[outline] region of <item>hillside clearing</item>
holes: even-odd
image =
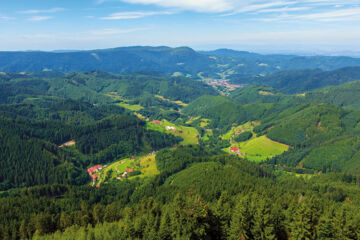
[[[192,127],[188,127],[180,125],[174,124],[164,119],[160,121],[159,120],[159,124],[157,124],[153,122],[148,122],[145,129],[157,131],[165,133],[170,133],[176,136],[183,138],[183,141],[179,144],[184,145],[198,144],[198,138],[199,134],[197,130],[196,129]]]
[[[60,145],[59,144],[59,148],[67,147],[74,146],[76,144],[75,140],[71,140],[71,141],[66,142]]]
[[[177,101],[173,101],[164,97],[159,95],[156,95],[154,96],[164,101],[166,101],[171,102],[183,107],[187,106],[189,104],[183,103],[183,102],[179,100]]]
[[[261,137],[256,137],[251,139],[247,141],[232,145],[238,147],[240,152],[250,161],[259,162],[265,161],[267,159],[281,154],[289,149],[288,145],[273,141],[266,136],[259,136]]]
[[[242,125],[237,126],[230,128],[232,129],[222,136],[223,141],[224,140],[231,140],[232,137],[237,136],[235,135],[239,132],[243,132],[248,131],[253,132],[253,128],[261,123],[257,122],[253,121],[254,122],[248,122]]]
[[[143,109],[145,107],[140,106],[142,105],[135,104],[133,105],[122,102],[123,103],[116,103],[116,105],[127,109],[131,111],[139,111]]]
[[[160,173],[156,166],[156,160],[155,162],[156,153],[154,152],[147,155],[135,157],[131,159],[129,158],[122,159],[112,163],[109,165],[103,165],[103,169],[93,174],[98,176],[94,182],[94,185],[99,185],[121,180],[125,178],[132,179],[138,177],[142,178],[156,175]],[[136,175],[130,176],[125,176],[128,174],[124,174],[128,168],[138,172]]]

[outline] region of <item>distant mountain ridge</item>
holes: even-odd
[[[264,77],[255,77],[248,80],[249,83],[257,82],[274,88],[287,93],[301,93],[328,86],[335,86],[343,84],[348,82],[360,80],[360,67],[346,67],[330,71],[323,71],[319,69],[291,70],[274,73]]]
[[[188,47],[182,47],[172,48],[164,46],[157,47],[139,46],[127,47],[81,51],[71,50],[49,52],[35,51],[11,52],[0,52],[0,71],[5,72],[25,72],[50,70],[64,72],[86,72],[96,70],[119,73],[155,72],[170,75],[178,75],[191,76],[197,78],[229,78],[235,80],[259,75],[264,76],[277,72],[286,70],[313,69],[332,70],[344,67],[355,66],[360,66],[360,58],[342,57],[329,57],[323,56],[305,57],[293,55],[263,55],[255,53],[225,49],[220,49],[213,51],[196,51]]]
[[[145,47],[129,47],[125,48],[120,48],[86,51],[53,53],[55,52],[0,52],[0,71],[13,71],[17,72],[28,71],[38,71],[49,70],[67,72],[79,71],[84,72],[95,70],[101,70],[116,73],[153,72],[157,72],[167,74],[171,74],[175,72],[197,73],[196,68],[205,70],[212,64],[213,60],[204,55],[200,54],[189,48]]]

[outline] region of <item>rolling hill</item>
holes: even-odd
[[[259,76],[265,76],[275,72],[289,70],[312,69],[321,69],[325,71],[346,67],[360,65],[360,59],[347,57],[330,57],[320,56],[306,57],[291,55],[264,55],[253,53],[223,49],[205,52],[199,52],[187,47],[169,48],[171,47],[144,47],[137,46],[133,47],[124,47],[100,50],[78,51],[40,52],[39,51],[17,52],[0,52],[0,72],[21,72],[44,71],[48,70],[64,72],[72,72],[76,71],[83,72],[98,70],[116,73],[145,73],[153,72],[171,75],[190,75],[196,79],[201,72],[203,78],[219,79],[226,77],[234,81],[241,81],[250,77]]]
[[[313,102],[324,102],[332,104],[343,107],[347,109],[360,109],[360,101],[359,97],[360,89],[360,81],[354,81],[337,86],[333,87],[329,87],[321,89],[315,91],[307,92],[305,97],[306,101]]]
[[[116,101],[121,102],[125,99],[137,100],[136,103],[141,102],[146,106],[158,102],[167,102],[159,98],[154,95],[159,95],[167,99],[174,101],[181,101],[187,103],[205,94],[214,95],[218,93],[211,87],[198,81],[183,77],[174,77],[155,75],[136,74],[120,75],[96,71],[85,73],[67,73],[67,74],[44,72],[39,72],[19,74],[7,73],[0,76],[0,101],[6,103],[21,102],[29,98],[34,98],[40,96],[55,96],[59,98],[70,98],[95,103],[110,103]]]
[[[246,81],[249,83],[258,83],[272,87],[280,91],[291,94],[296,93],[302,93],[316,89],[328,86],[335,86],[340,85],[344,83],[353,81],[360,80],[360,67],[347,67],[329,71],[324,71],[319,69],[309,70],[293,70],[277,72],[267,76],[261,77],[250,78]]]
[[[276,89],[258,84],[233,91],[230,96],[221,96],[210,86],[190,78],[143,74],[113,74],[100,71],[64,73],[46,71],[26,73],[1,73],[0,78],[0,232],[0,239],[76,239],[80,237],[96,239],[237,239],[245,234],[247,239],[295,239],[309,221],[313,221],[310,239],[327,239],[329,235],[342,239],[355,239],[360,230],[358,225],[360,200],[359,195],[360,163],[360,112],[353,109],[357,104],[357,81],[295,95],[285,94]],[[95,174],[87,174],[86,169],[101,164],[101,169]],[[235,145],[239,150],[230,151]]]
[[[195,74],[201,71],[206,71],[215,61],[206,56],[198,53],[191,49],[186,47],[175,48],[163,47],[127,47],[123,48],[118,48],[101,50],[64,52],[57,53],[51,52],[0,52],[0,71],[14,71],[18,72],[51,70],[55,71],[68,72],[78,71],[83,72],[99,70],[117,73],[152,72],[171,74],[175,72],[182,72],[191,74]]]

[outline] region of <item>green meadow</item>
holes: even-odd
[[[166,133],[170,133],[176,136],[183,138],[183,141],[179,144],[184,145],[198,144],[198,138],[199,134],[197,130],[196,129],[192,127],[188,127],[180,125],[174,124],[164,119],[160,121],[160,124],[156,124],[152,122],[148,122],[146,126],[147,129],[150,130],[158,131]],[[171,127],[175,127],[176,130],[166,130],[167,126]]]
[[[119,181],[117,177],[122,175],[126,170],[128,168],[135,169],[133,170],[142,172],[138,175],[129,177],[127,178],[132,179],[138,177],[142,178],[156,175],[160,173],[156,166],[156,162],[155,160],[156,154],[149,155],[139,156],[132,159],[127,158],[119,160],[107,166],[96,174],[100,176],[98,180],[94,183],[99,185],[113,181]]]
[[[136,104],[132,105],[127,103],[122,102],[120,103],[116,103],[116,105],[127,109],[131,111],[139,111],[143,109],[144,108],[140,105]]]
[[[265,135],[257,137],[253,130],[255,126],[260,124],[257,122],[248,122],[242,125],[235,126],[228,132],[222,136],[222,139],[230,141],[232,144],[230,148],[222,149],[227,152],[233,147],[238,147],[240,153],[250,161],[257,162],[261,162],[273,157],[281,154],[289,149],[289,146],[272,140]],[[253,137],[246,141],[237,143],[231,139],[236,136],[236,132],[243,132],[248,131],[253,133]]]
[[[270,139],[264,135],[265,136],[256,137],[244,142],[234,145],[235,146],[239,147],[240,150],[249,161],[260,162],[261,162],[267,159],[281,154],[289,149],[289,146],[281,143],[276,142]]]
[[[233,137],[235,136],[237,131],[243,132],[244,131],[248,131],[253,132],[253,128],[260,124],[257,122],[248,122],[242,125],[232,127],[230,131],[229,131],[225,134],[222,137],[223,140],[229,140]]]

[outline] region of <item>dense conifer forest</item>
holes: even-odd
[[[207,81],[183,76],[169,76],[152,73],[113,74],[99,71],[85,72],[30,72],[24,73],[8,72],[0,75],[0,239],[285,239],[360,239],[360,121],[359,100],[356,96],[359,83],[356,69],[349,68],[327,72],[318,70],[276,73],[283,81],[274,82],[275,74],[237,89],[221,86],[210,86]],[[291,90],[291,79],[305,74],[309,80],[302,82],[296,81],[302,92]],[[234,52],[221,51],[217,53],[224,58],[239,57]],[[320,77],[323,81],[310,88],[309,82]]]

